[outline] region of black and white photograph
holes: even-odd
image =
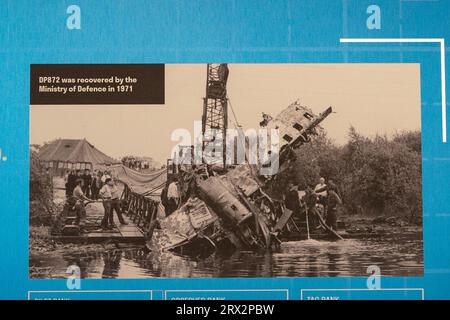
[[[384,276],[423,276],[422,167],[420,65],[415,63],[327,64],[264,64],[213,63],[209,64],[165,64],[164,69],[164,104],[31,104],[30,110],[29,277],[33,279],[66,278],[68,270],[78,269],[82,278],[247,278],[314,277],[366,277],[374,267]]]

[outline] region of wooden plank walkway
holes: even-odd
[[[145,235],[141,229],[127,217],[124,215],[124,219],[129,225],[121,225],[118,220],[116,215],[114,215],[114,228],[111,230],[103,230],[100,225],[103,215],[99,215],[103,209],[101,203],[92,203],[86,209],[87,213],[85,229],[86,230],[83,234],[75,236],[63,235],[54,236],[53,239],[63,242],[70,243],[104,243],[108,242],[121,243],[133,243],[140,244],[145,243]]]
[[[136,242],[145,242],[145,236],[143,232],[131,221],[127,217],[123,217],[128,224],[129,225],[122,225],[116,221],[113,222],[115,226],[113,230],[105,230],[105,231],[100,228],[95,231],[91,231],[80,236],[85,238],[88,242],[98,242],[109,241],[125,243]]]
[[[128,189],[128,194],[127,203],[134,204],[129,207],[133,215],[131,219],[124,214],[123,216],[128,225],[121,225],[118,220],[116,214],[114,214],[114,223],[115,227],[111,230],[102,230],[100,226],[104,213],[104,209],[101,202],[97,202],[89,203],[86,207],[86,223],[84,228],[85,232],[80,235],[56,235],[52,238],[62,242],[85,243],[103,243],[107,242],[124,243],[145,243],[146,237],[141,228],[149,227],[149,218],[155,218],[157,214],[151,214],[154,207],[148,202],[142,201],[134,201],[136,198],[132,197],[134,194]],[[53,196],[55,203],[63,203],[65,199],[64,180],[60,177],[55,176],[53,180],[54,192]],[[120,189],[124,186],[119,185]],[[141,200],[142,196],[138,195]]]

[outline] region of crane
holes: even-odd
[[[205,163],[205,155],[210,159],[208,163],[214,162],[217,163],[221,162],[225,169],[226,161],[226,148],[225,144],[226,138],[226,133],[228,125],[228,106],[227,89],[226,87],[229,71],[227,64],[207,64],[207,71],[206,94],[203,105],[202,126],[202,150],[203,160]],[[216,159],[217,152],[221,152],[222,157]],[[221,141],[217,141],[217,137],[221,137]]]

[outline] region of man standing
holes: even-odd
[[[66,188],[66,195],[71,196],[73,196],[73,192],[76,185],[76,182],[78,178],[74,170],[71,170],[69,174],[68,173]]]
[[[111,216],[113,216],[113,211],[115,211],[119,220],[120,224],[125,225],[129,224],[125,222],[123,218],[121,209],[120,204],[121,191],[118,189],[116,184],[114,180],[110,179],[108,185],[110,189],[111,197]]]
[[[84,201],[90,201],[92,200],[85,196],[82,190],[83,184],[83,180],[79,178],[76,182],[76,185],[73,191],[73,196],[76,202],[75,203],[75,207],[76,217],[75,224],[80,225],[80,222],[85,219],[86,213],[84,205]]]
[[[318,225],[317,216],[316,206],[317,200],[317,196],[313,189],[311,185],[308,185],[303,198],[306,205],[306,210],[308,210],[308,221],[309,225],[311,228],[316,227],[317,223]]]
[[[107,183],[105,183],[99,192],[99,196],[101,197],[103,206],[104,208],[104,216],[101,222],[101,227],[105,230],[111,228],[112,230],[113,220],[111,208],[111,193],[109,188],[108,187]],[[108,183],[109,183],[111,179],[109,178],[107,179]]]
[[[336,231],[337,229],[337,207],[342,204],[342,201],[336,191],[338,189],[337,188],[334,184],[329,182],[328,187],[327,207],[327,211],[326,224],[331,228]]]
[[[64,176],[65,188],[65,192],[66,198],[69,198],[71,194],[70,190],[69,181],[69,177],[71,174],[70,170],[66,170],[66,172]]]
[[[104,210],[105,210],[104,216],[101,223],[103,229],[113,229],[114,225],[114,218],[113,220],[114,210],[115,210],[119,220],[121,224],[125,225],[127,224],[123,219],[120,207],[120,193],[114,182],[110,177],[105,180],[105,184],[100,190],[99,194],[103,201]]]
[[[99,191],[102,186],[101,178],[97,172],[94,172],[93,178],[92,179],[91,190],[92,194],[92,198],[96,200],[99,198]]]
[[[325,183],[325,178],[321,177],[319,180],[319,183],[315,186],[314,191],[317,194],[318,198],[318,203],[319,203],[325,206],[326,202],[327,192],[326,188],[327,186]]]
[[[300,202],[298,190],[298,188],[299,187],[295,186],[291,181],[288,186],[288,190],[285,196],[285,204],[286,208],[292,211],[293,211],[293,215],[295,215],[299,213],[300,209]]]
[[[92,177],[89,169],[86,169],[84,175],[83,174],[84,186],[84,193],[87,197],[91,197],[91,191]]]
[[[167,193],[167,198],[168,204],[166,214],[166,216],[168,216],[175,211],[178,207],[180,198],[179,193],[177,180],[176,176],[171,183],[169,185]]]

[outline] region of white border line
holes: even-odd
[[[37,291],[31,290],[33,291],[28,291],[28,300],[32,299],[31,298],[31,293],[107,293],[111,292],[116,293],[141,293],[139,292],[146,293],[150,293],[150,300],[153,300],[153,291],[155,290],[45,290]]]
[[[170,292],[285,292],[286,294],[286,300],[289,300],[289,289],[216,289],[218,290],[212,289],[201,290],[199,289],[195,289],[193,290],[165,290],[164,293],[164,300],[167,300],[167,293]]]
[[[303,292],[312,291],[322,292],[331,291],[375,291],[373,292],[380,291],[421,291],[422,300],[424,300],[424,288],[383,288],[377,289],[359,288],[355,288],[347,289],[343,288],[333,289],[324,289],[320,288],[322,289],[301,289],[300,292],[300,296],[301,294],[300,300],[303,300]]]
[[[445,72],[446,68],[445,59],[445,38],[341,38],[340,41],[342,43],[440,43],[441,65],[441,85],[442,119],[442,139],[443,143],[447,143],[447,136],[446,113],[446,79]]]

